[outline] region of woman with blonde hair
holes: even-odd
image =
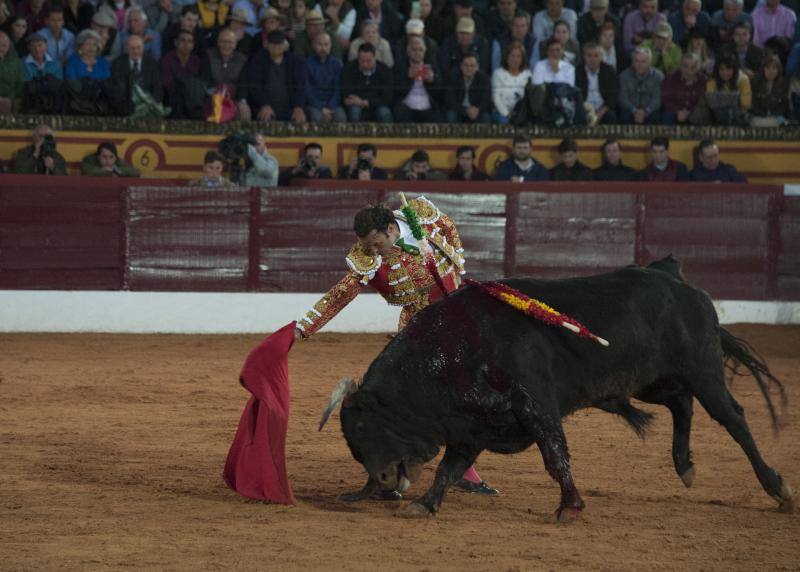
[[[532,81],[532,74],[530,69],[526,66],[527,56],[524,46],[518,41],[513,41],[506,46],[503,52],[500,66],[492,73],[492,96],[495,107],[493,118],[495,123],[508,124],[510,114],[516,104],[524,96],[526,85]]]

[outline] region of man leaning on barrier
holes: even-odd
[[[21,174],[67,175],[65,158],[56,150],[56,142],[51,128],[45,124],[41,124],[34,129],[32,135],[32,144],[17,151],[12,158],[12,173]]]

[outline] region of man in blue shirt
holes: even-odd
[[[531,157],[532,145],[530,138],[522,134],[514,135],[512,146],[512,156],[499,164],[495,172],[494,179],[500,181],[526,182],[537,181],[545,181],[549,180],[549,174],[547,169]]]
[[[51,75],[59,79],[63,79],[63,72],[61,64],[50,56],[47,52],[47,42],[44,36],[39,33],[34,33],[29,36],[26,41],[29,52],[29,55],[25,57],[23,61],[25,82],[37,78],[44,77]]]
[[[721,162],[719,148],[713,140],[706,139],[699,142],[699,154],[700,164],[691,171],[690,176],[690,181],[703,182],[725,182],[746,183],[747,179],[732,165]]]
[[[37,32],[44,37],[47,43],[47,53],[54,60],[63,66],[66,61],[72,53],[74,49],[74,43],[75,37],[73,33],[64,28],[64,14],[63,7],[55,3],[49,8],[46,23],[48,25]]]
[[[314,52],[306,61],[306,69],[307,75],[306,92],[307,104],[306,113],[309,121],[313,123],[334,121],[344,123],[347,119],[344,110],[341,105],[341,90],[340,83],[343,64],[338,58],[331,56],[332,42],[331,38],[325,31],[315,37],[313,43]]]

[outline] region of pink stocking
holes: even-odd
[[[483,482],[481,478],[473,466],[471,466],[463,475],[463,479],[472,483],[479,484]]]

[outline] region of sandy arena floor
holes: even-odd
[[[238,370],[257,336],[0,335],[0,570],[106,569],[255,570],[527,570],[800,569],[800,514],[779,514],[759,485],[744,454],[729,436],[696,404],[692,443],[698,471],[693,489],[687,491],[673,471],[670,455],[671,421],[666,409],[644,406],[658,415],[648,441],[640,441],[622,422],[603,412],[582,412],[565,421],[576,482],[588,504],[581,520],[567,525],[554,524],[552,514],[558,502],[558,487],[546,474],[536,448],[512,457],[485,453],[476,465],[484,478],[504,493],[497,500],[452,492],[436,518],[411,522],[392,516],[402,503],[344,504],[335,497],[362,486],[365,476],[349,454],[339,430],[337,415],[321,434],[315,429],[328,393],[342,375],[359,375],[386,342],[382,335],[322,335],[295,347],[291,354],[292,410],[287,448],[289,471],[299,506],[272,506],[245,500],[225,487],[220,473],[247,394],[237,383]],[[733,386],[764,456],[796,489],[800,487],[800,327],[733,326],[732,330],[755,344],[786,384],[790,400],[785,430],[774,440],[765,406],[753,380],[739,379]],[[419,494],[433,477],[431,466],[411,493]]]

